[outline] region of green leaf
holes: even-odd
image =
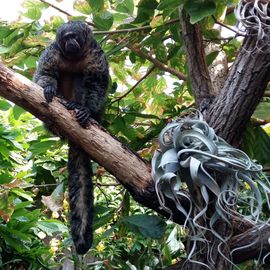
[[[184,3],[184,0],[161,0],[157,8],[159,10],[171,9],[172,10],[180,5]]]
[[[0,40],[1,40],[6,37],[10,35],[13,31],[14,30],[10,29],[10,26],[1,25],[0,28]]]
[[[10,151],[7,146],[7,144],[5,140],[0,139],[0,156],[2,155],[4,158],[8,160],[9,159]]]
[[[56,143],[55,140],[45,140],[47,141],[36,142],[32,143],[30,147],[29,146],[29,150],[34,154],[37,155],[43,153],[44,153],[49,149]]]
[[[83,14],[89,15],[91,12],[91,8],[89,4],[86,0],[82,1],[80,0],[76,0],[78,1],[75,1],[73,5],[74,9],[78,11]]]
[[[33,200],[32,196],[34,196],[34,194],[32,193],[19,188],[13,188],[9,191],[21,197],[26,199],[27,200],[31,202],[33,202]]]
[[[214,14],[216,10],[216,5],[214,2],[210,1],[202,1],[204,2],[197,0],[193,1],[187,1],[184,6],[185,10],[189,13],[190,17],[190,22],[193,24],[201,20],[206,17]]]
[[[37,223],[37,227],[41,230],[45,232],[50,236],[51,236],[56,233],[61,233],[68,232],[68,228],[62,223],[60,221],[54,220],[43,220],[45,221],[40,221]]]
[[[49,7],[49,5],[40,1],[32,0],[26,0],[23,2],[23,6],[26,8],[33,8],[35,7],[40,9],[44,9],[48,7]]]
[[[39,20],[42,14],[40,9],[36,7],[33,7],[29,8],[24,14],[23,12],[23,16],[24,16],[30,19],[35,20]]]
[[[10,228],[7,226],[6,228],[9,233],[15,238],[22,240],[26,242],[30,242],[31,240],[31,235],[29,234],[24,233],[26,232],[22,232],[18,230]]]
[[[166,224],[162,219],[157,216],[153,216],[142,214],[138,215],[135,215],[122,218],[122,221],[131,229],[135,231],[133,232],[139,233],[146,237],[149,237],[153,239],[158,239],[162,238],[165,232],[165,228]]]
[[[234,12],[233,12],[227,16],[226,17],[224,23],[227,25],[235,26],[237,24],[237,20],[235,16]]]
[[[140,0],[139,4],[138,5],[137,17],[136,18],[133,22],[134,23],[146,23],[154,16],[155,10],[158,5],[157,1],[155,0]]]
[[[158,45],[155,51],[156,57],[159,61],[164,62],[168,61],[167,60],[167,51],[165,46],[161,43],[160,42],[159,47]]]
[[[244,149],[247,154],[253,159],[255,159],[260,163],[263,165],[268,166],[270,165],[270,162],[269,158],[270,154],[270,138],[268,134],[260,127],[253,127],[252,125],[248,125],[244,134]]]
[[[270,118],[270,103],[268,102],[261,102],[257,107],[253,115],[254,117],[265,120],[269,120]]]
[[[134,1],[132,0],[120,0],[122,1],[118,1],[118,3],[116,7],[116,11],[123,13],[126,13],[132,15],[134,10]]]
[[[96,230],[101,227],[109,223],[113,218],[115,214],[116,213],[113,213],[109,212],[109,213],[100,217],[95,217],[93,225],[93,229]]]
[[[0,99],[0,110],[5,111],[9,110],[12,106],[11,105],[9,102],[3,99]]]
[[[14,210],[14,214],[17,210],[21,209],[28,208],[32,206],[31,202],[27,201],[23,202],[21,202],[15,203]]]
[[[15,120],[18,120],[21,114],[26,112],[24,109],[16,105],[13,107],[13,115]]]
[[[0,183],[1,185],[4,184],[10,183],[13,179],[14,178],[10,175],[8,175],[10,174],[6,172],[4,173],[0,173]]]
[[[16,239],[11,235],[10,234],[6,227],[6,225],[0,224],[0,236],[4,239],[6,243],[20,253],[22,253],[29,250],[29,248],[22,243],[19,239]]]
[[[51,23],[53,24],[53,28],[56,29],[60,27],[65,21],[64,20],[61,16],[52,16],[51,19]]]
[[[97,12],[95,11],[102,11],[104,8],[104,0],[87,0],[90,6],[93,10],[93,11]]]
[[[104,11],[94,14],[93,19],[93,21],[97,28],[103,30],[109,30],[111,27],[113,23],[113,16],[110,12],[106,11]]]

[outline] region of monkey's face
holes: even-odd
[[[77,60],[81,58],[86,50],[88,48],[92,38],[92,34],[90,29],[85,23],[78,21],[72,21],[74,22],[69,22],[64,24],[58,29],[56,37],[56,41],[64,57],[70,60]]]

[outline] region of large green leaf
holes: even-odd
[[[34,194],[28,191],[26,191],[20,188],[13,188],[12,190],[11,188],[11,192],[16,194],[17,195],[31,202],[33,201],[33,198],[32,198]]]
[[[89,1],[83,0],[85,1],[77,0],[76,0],[73,5],[74,9],[82,13],[83,14],[89,15],[91,12],[91,8],[88,2]]]
[[[12,106],[7,100],[1,99],[0,100],[0,110],[5,111],[9,110]]]
[[[42,14],[40,9],[36,7],[31,7],[33,8],[29,8],[23,15],[28,18],[33,20],[37,20],[40,19],[41,15]]]
[[[196,0],[194,1],[187,1],[184,6],[185,10],[189,13],[190,17],[190,22],[193,24],[197,22],[202,20],[204,18],[214,14],[216,10],[216,4],[212,1],[207,0],[205,1]]]
[[[250,124],[246,129],[244,136],[244,149],[251,158],[255,159],[260,163],[263,165],[268,166],[270,165],[270,138],[268,134],[260,127],[254,127]]]
[[[56,233],[61,233],[68,232],[68,228],[61,222],[56,220],[43,220],[45,221],[40,221],[37,223],[37,227],[51,236]]]
[[[128,227],[134,231],[134,232],[139,233],[146,237],[149,237],[155,239],[160,239],[164,235],[165,229],[165,223],[160,217],[151,215],[153,216],[142,214],[138,214],[140,215],[136,215],[124,217],[123,216],[122,220],[126,225]]]
[[[103,30],[109,30],[111,27],[113,23],[113,15],[108,11],[100,11],[102,12],[95,13],[93,17],[93,21],[97,28]]]
[[[161,0],[157,8],[159,10],[163,10],[168,9],[172,10],[177,7],[184,3],[184,0]]]
[[[102,11],[104,7],[104,0],[87,0],[89,4],[92,9],[92,10],[96,12],[97,11]]]
[[[116,11],[129,14],[132,15],[134,10],[134,1],[132,0],[119,0],[121,1],[117,1],[116,10]]]
[[[44,153],[54,145],[55,145],[56,141],[53,139],[49,139],[51,140],[39,141],[33,142],[29,148],[29,149],[33,154],[37,155],[43,153]]]
[[[253,116],[257,118],[266,120],[270,120],[270,102],[268,101],[264,102],[261,102],[257,107],[253,115]]]
[[[138,7],[137,16],[133,23],[147,23],[154,15],[155,10],[158,5],[158,4],[156,0],[140,0]]]

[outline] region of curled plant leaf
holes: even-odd
[[[159,149],[155,154],[152,160],[152,173],[160,206],[172,216],[172,211],[166,205],[166,198],[173,200],[180,213],[185,215],[186,219],[193,245],[187,259],[193,262],[200,263],[191,259],[195,255],[196,245],[203,242],[208,247],[209,269],[214,269],[212,257],[212,251],[206,238],[206,232],[210,230],[212,234],[219,242],[218,251],[223,257],[222,250],[227,246],[232,234],[231,216],[248,220],[258,227],[258,240],[260,226],[270,226],[269,219],[262,221],[262,208],[265,204],[270,209],[269,197],[270,189],[270,184],[267,178],[262,172],[262,166],[254,162],[242,151],[234,148],[216,135],[213,129],[204,121],[202,115],[196,111],[189,116],[176,120],[165,127],[159,135]],[[218,230],[218,225],[220,221],[227,224],[229,229],[227,235],[222,235]],[[188,210],[181,204],[181,196],[188,200],[191,206]],[[206,213],[211,213],[210,217]],[[231,261],[231,257],[226,259]]]
[[[264,52],[269,52],[270,47],[269,46],[270,37],[269,39],[270,27],[270,15],[269,17],[270,2],[263,0],[240,0],[235,10],[235,14],[237,19],[239,23],[239,30],[245,32],[249,35],[254,35],[257,39],[256,46],[254,49],[260,50]]]

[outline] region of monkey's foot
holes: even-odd
[[[91,113],[89,109],[84,107],[80,107],[79,109],[75,109],[76,117],[76,118],[80,125],[84,127],[88,123],[91,118]]]
[[[57,90],[56,87],[49,85],[45,87],[44,88],[44,96],[48,104],[49,103],[52,101],[52,100],[54,96],[56,96],[57,91],[55,90]]]
[[[80,105],[74,101],[68,101],[64,99],[61,99],[60,103],[61,101],[61,105],[62,103],[68,110],[72,110],[79,109],[81,108],[81,105]]]

